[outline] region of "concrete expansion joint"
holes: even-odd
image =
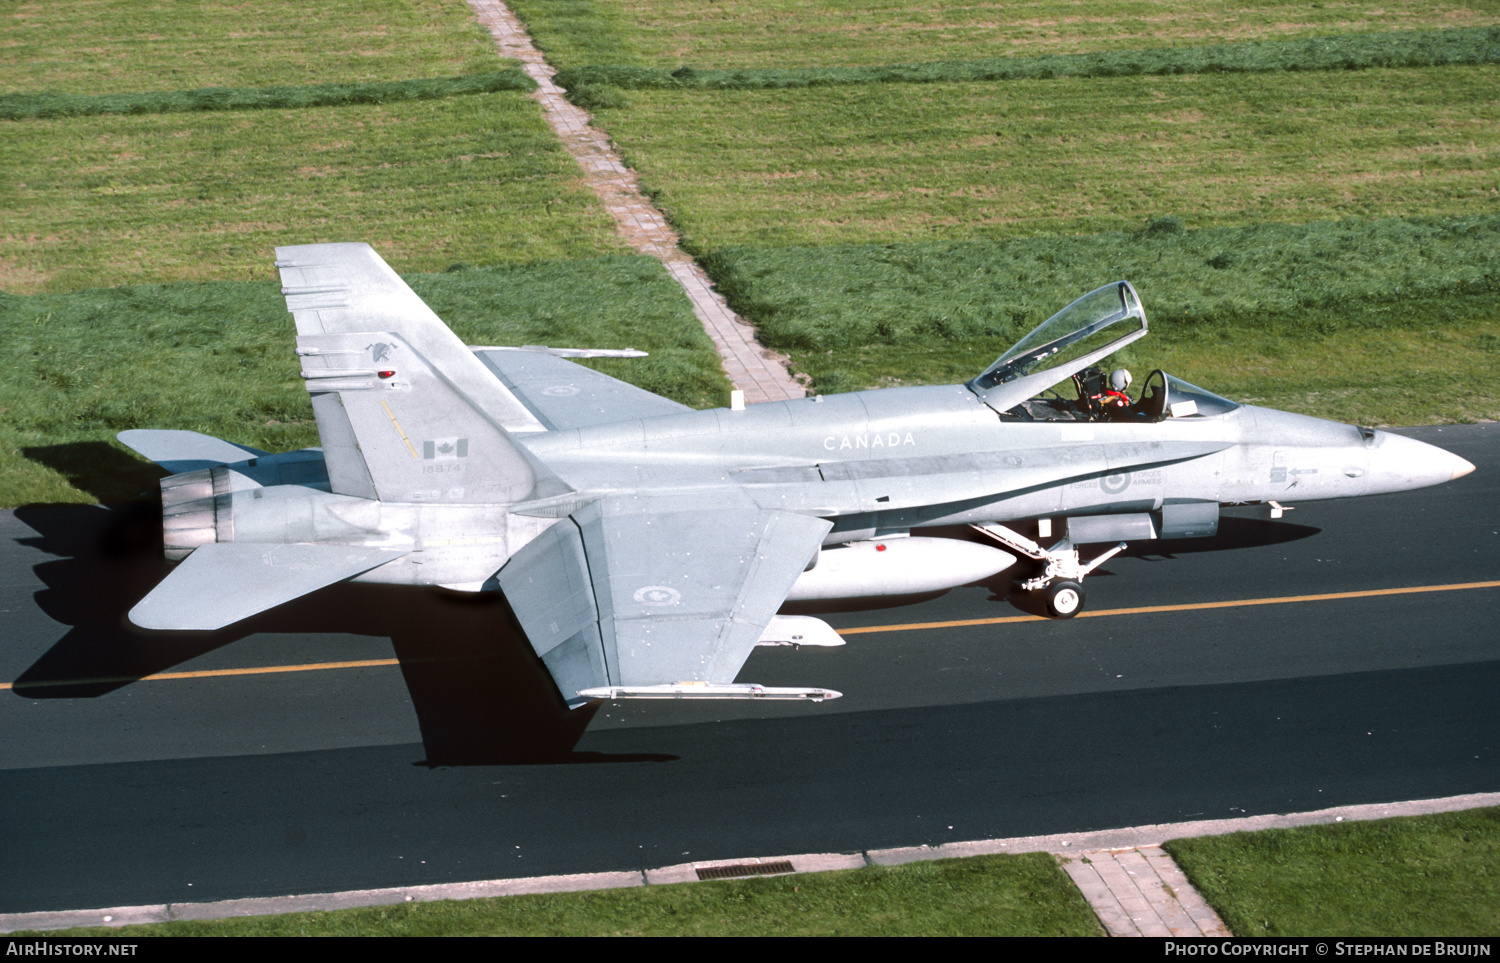
[[[662,261],[683,289],[721,356],[727,360],[732,354],[742,359],[742,371],[726,365],[724,371],[736,388],[744,391],[747,404],[805,397],[804,386],[787,372],[787,357],[759,345],[752,326],[734,313],[703,271],[680,247],[680,239],[664,215],[644,194],[634,173],[612,148],[606,134],[591,125],[589,115],[566,100],[563,89],[554,82],[556,70],[547,62],[513,12],[500,0],[467,0],[480,23],[488,30],[503,55],[520,60],[525,71],[539,86],[533,96],[542,105],[546,119],[584,173],[584,182],[595,192],[616,223],[621,236],[634,250]]]

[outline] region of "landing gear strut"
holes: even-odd
[[[1043,574],[1020,584],[1023,590],[1034,593],[1041,592],[1049,615],[1056,618],[1071,618],[1083,608],[1085,597],[1079,582],[1097,567],[1127,547],[1123,541],[1085,565],[1081,562],[1078,551],[1066,537],[1045,550],[1038,544],[999,524],[987,523],[970,526],[1001,544],[1028,557],[1044,563]]]

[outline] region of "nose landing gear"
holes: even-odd
[[[1126,548],[1128,544],[1122,541],[1085,565],[1081,562],[1078,551],[1066,537],[1045,550],[1038,544],[999,524],[987,523],[970,526],[1016,552],[1044,563],[1043,574],[1020,584],[1023,590],[1034,593],[1041,592],[1047,613],[1054,618],[1071,618],[1083,609],[1085,598],[1080,582],[1094,569]]]

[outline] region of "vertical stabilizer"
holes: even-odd
[[[512,442],[510,432],[542,431],[544,427],[368,245],[351,243],[277,248],[278,264],[288,307],[296,319],[302,374],[310,391],[333,492],[388,501],[505,502],[559,493],[567,490]]]

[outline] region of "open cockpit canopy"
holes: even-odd
[[[1121,348],[1125,341],[1146,332],[1147,322],[1138,295],[1127,281],[1119,281],[1099,288],[1079,298],[1035,328],[971,383],[971,387],[981,392],[1029,375],[1034,375],[1078,360],[1116,342]]]

